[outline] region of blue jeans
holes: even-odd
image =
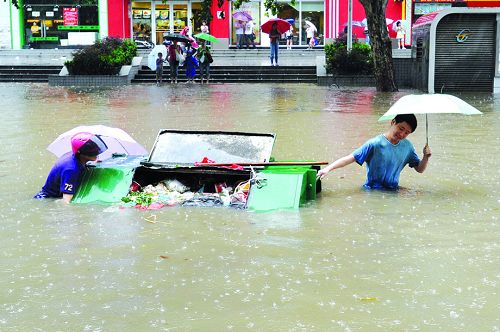
[[[270,56],[271,64],[273,64],[273,58],[275,62],[277,65],[278,63],[278,53],[279,45],[278,41],[275,42],[270,44]]]
[[[238,34],[236,35],[237,39],[237,43],[236,44],[237,48],[241,48],[243,43],[244,35],[242,34]]]
[[[206,63],[200,63],[199,67],[200,71],[200,75],[201,79],[205,78],[208,80],[210,77],[210,63],[208,62],[204,62]]]

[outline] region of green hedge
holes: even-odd
[[[325,45],[326,69],[328,74],[346,74],[350,75],[363,74],[368,75],[373,73],[373,64],[371,46],[361,43],[353,42],[352,49],[349,53],[347,50],[347,46],[345,40],[341,39],[336,39],[333,43]]]
[[[64,62],[70,75],[117,75],[122,65],[126,65],[131,63],[133,58],[137,53],[136,45],[134,41],[127,39],[124,40],[116,38],[106,38],[101,41],[96,41],[94,44],[77,51],[73,55],[73,60]]]

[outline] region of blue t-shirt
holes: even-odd
[[[74,195],[80,183],[81,177],[85,169],[85,166],[81,164],[73,154],[69,153],[70,154],[63,155],[54,165],[49,173],[45,184],[42,188],[42,193],[49,197],[59,198],[63,196],[63,193]]]
[[[164,61],[163,58],[159,58],[159,56],[156,60],[156,70],[159,71],[163,69],[163,65]]]
[[[404,139],[394,145],[382,134],[371,139],[352,153],[357,163],[361,165],[366,161],[367,169],[367,179],[364,187],[371,189],[398,189],[399,177],[402,170],[408,163],[410,167],[417,167],[420,161],[410,140]]]

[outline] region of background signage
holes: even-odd
[[[63,16],[64,26],[77,26],[78,24],[78,8],[72,7],[67,7],[63,8]]]

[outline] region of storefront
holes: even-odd
[[[419,18],[414,25],[412,43],[413,73],[415,73],[415,82],[414,87],[430,93],[469,92],[500,92],[500,50],[498,46],[500,26],[500,8],[450,8],[445,10],[428,14]]]
[[[423,15],[432,13],[454,7],[467,7],[467,2],[463,0],[413,0],[413,7],[412,24],[419,18]]]
[[[23,5],[21,10],[22,14],[21,22],[22,38],[21,42],[24,47],[41,48],[49,48],[70,47],[74,45],[84,45],[93,43],[99,36],[99,18],[97,0],[86,1],[84,5],[79,0],[65,0],[63,3],[54,1],[50,2],[43,0],[27,0]]]
[[[198,19],[198,13],[201,9],[201,1],[169,1],[165,3],[161,2],[143,1],[134,1],[132,4],[132,35],[135,40],[146,40],[158,44],[163,42],[163,34],[167,32],[172,33],[179,33],[184,27],[188,26],[192,29],[191,33],[195,32],[199,32],[200,28],[202,22]]]
[[[307,45],[306,27],[311,24],[314,26],[315,36],[319,41],[320,46],[324,44],[324,11],[325,1],[303,0],[297,0],[293,6],[290,2],[282,2],[282,7],[276,16],[280,18],[288,20],[293,25],[293,45]],[[237,9],[232,6],[232,13],[239,11],[246,12],[251,16],[255,25],[254,29],[256,36],[255,43],[267,46],[269,45],[269,39],[267,34],[261,34],[259,28],[261,24],[268,20],[263,2],[257,1],[252,1],[247,3],[243,3],[241,7]],[[231,15],[230,19],[231,29],[231,44],[236,45],[236,30],[237,22],[233,20]],[[282,42],[285,43],[284,39]]]

